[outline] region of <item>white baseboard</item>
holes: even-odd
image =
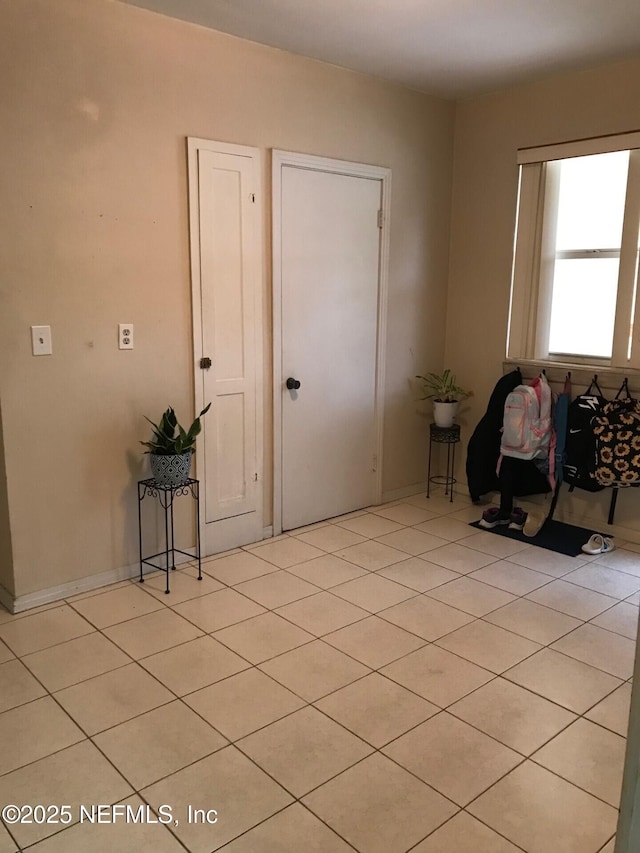
[[[140,564],[137,562],[131,565],[78,579],[67,583],[19,596],[12,596],[0,586],[0,602],[12,613],[17,614],[42,605],[58,601],[77,594],[100,588],[139,576]],[[191,557],[176,553],[176,565],[189,561]],[[195,548],[183,549],[191,555],[195,557]]]
[[[266,527],[263,528],[263,540],[272,538],[274,536],[273,525]]]
[[[418,494],[423,493],[426,497],[427,485],[426,481],[420,483],[383,493],[381,502],[386,503],[398,500]],[[454,486],[453,490],[454,494],[468,495],[468,489],[466,481],[458,480]],[[439,496],[445,494],[445,486],[431,483],[430,491],[431,496]]]
[[[640,530],[635,529],[615,524],[609,525],[606,519],[591,517],[583,514],[572,513],[563,501],[561,494],[554,512],[553,519],[560,522],[587,530],[615,537],[618,543],[628,542],[640,546]],[[541,506],[545,512],[549,510],[549,505],[552,498],[552,493],[516,497],[516,502],[526,510],[529,506]],[[500,499],[499,492],[490,493],[494,504],[498,504]],[[532,545],[536,540],[532,539]]]
[[[389,491],[383,492],[381,502],[386,503],[408,497],[423,492],[426,494],[426,480],[412,485]]]
[[[13,612],[13,606],[14,596],[7,590],[4,587],[0,586],[0,605],[4,606],[9,612]]]
[[[635,544],[640,544],[640,531],[630,528],[615,524],[610,525],[604,520],[600,520],[588,518],[574,514],[558,505],[554,514],[554,519],[565,523],[615,537],[618,543],[629,542]]]

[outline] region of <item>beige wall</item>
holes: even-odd
[[[0,230],[4,247],[0,281],[0,380],[16,594],[20,596],[135,563],[137,556],[136,480],[145,473],[137,441],[148,433],[142,414],[157,415],[171,403],[186,420],[193,409],[193,392],[185,137],[194,136],[261,147],[266,165],[272,147],[381,165],[392,168],[392,220],[385,405],[384,490],[390,492],[424,480],[425,447],[423,420],[417,414],[407,378],[442,365],[448,260],[453,105],[387,83],[223,35],[108,0],[4,0],[0,5]],[[29,325],[52,324],[54,356],[31,357]],[[135,351],[117,350],[117,323],[135,323]],[[266,499],[270,506],[270,409],[266,409]],[[265,375],[270,376],[269,337],[267,328]],[[263,201],[268,224],[269,194]]]
[[[505,353],[517,187],[516,152],[518,148],[635,130],[640,126],[640,58],[573,74],[558,76],[533,84],[462,102],[457,105],[455,134],[451,256],[445,361],[455,369],[462,384],[472,387],[475,393],[465,416],[465,439],[484,412],[492,387],[501,374]],[[559,504],[559,515],[592,527],[606,522],[609,492],[592,495],[577,491],[570,497],[565,490]],[[621,494],[615,519],[623,534],[640,541],[640,495],[634,490]],[[632,388],[640,393],[640,376],[631,379]],[[574,392],[585,390],[574,384]],[[459,472],[464,476],[462,459]]]

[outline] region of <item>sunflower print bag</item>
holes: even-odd
[[[596,468],[595,475],[597,482],[604,486],[629,486],[640,485],[640,401],[627,396],[621,399],[617,398],[605,404],[601,415],[593,419],[592,424],[596,442]],[[628,393],[625,380],[623,387]]]

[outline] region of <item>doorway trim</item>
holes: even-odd
[[[265,258],[264,209],[262,152],[259,148],[192,137],[187,137],[188,200],[190,264],[192,314],[193,370],[195,413],[205,406],[204,390],[201,375],[200,358],[206,355],[203,351],[200,214],[199,185],[199,152],[203,150],[246,157],[254,163],[255,201],[255,214],[252,231],[252,241],[258,258],[257,267],[259,271],[255,284],[254,303],[255,388],[256,470],[258,486],[256,494],[256,522],[237,530],[224,519],[219,522],[221,537],[221,552],[237,546],[233,543],[237,534],[244,538],[254,530],[258,531],[257,541],[264,536],[264,456],[263,325],[263,296],[266,281]],[[205,474],[204,466],[198,465],[198,453],[193,458],[194,472],[192,476],[200,478],[202,494]],[[200,515],[199,520],[202,542],[206,526],[206,500],[200,500]]]
[[[314,170],[349,176],[381,180],[381,207],[376,348],[374,414],[375,424],[375,449],[376,459],[374,503],[380,503],[382,497],[383,421],[386,350],[390,219],[391,169],[383,167],[274,149],[272,153],[272,261],[273,279],[272,283],[273,327],[273,445],[274,449],[273,484],[273,535],[282,533],[282,273],[282,168],[289,167]]]

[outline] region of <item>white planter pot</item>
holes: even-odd
[[[442,427],[451,427],[456,416],[459,403],[457,402],[441,402],[433,401],[434,413],[434,421],[437,426]]]

